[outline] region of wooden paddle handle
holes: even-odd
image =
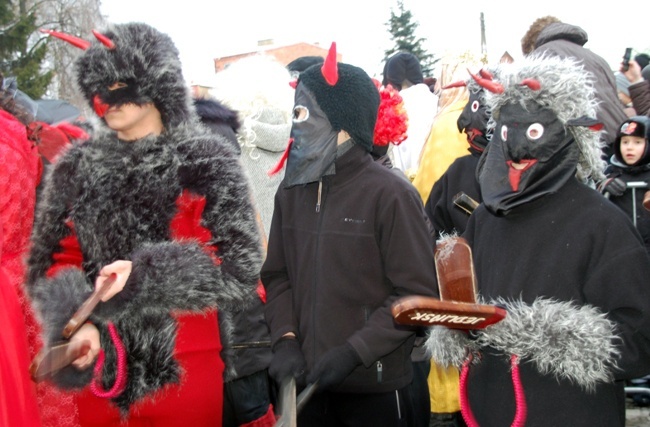
[[[107,292],[115,282],[117,275],[113,272],[106,281],[89,296],[75,313],[65,326],[62,332],[63,338],[68,339],[84,324],[101,299]]]

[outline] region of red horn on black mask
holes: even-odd
[[[489,92],[500,94],[504,92],[504,89],[502,85],[487,78],[482,77],[474,74],[468,69],[468,72],[470,75],[476,82],[478,84],[485,89],[491,91]]]
[[[327,56],[321,68],[321,72],[327,83],[331,86],[336,85],[339,76],[338,73],[337,57],[336,52],[336,43],[332,41],[332,43]]]
[[[97,39],[99,41],[106,47],[110,50],[114,50],[116,46],[115,45],[112,40],[111,40],[106,36],[95,30],[92,30],[92,32]]]
[[[68,34],[52,30],[46,29],[40,29],[40,32],[45,33],[60,39],[69,43],[74,46],[83,50],[87,50],[91,46],[90,42],[75,36]]]

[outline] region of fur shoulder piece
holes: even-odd
[[[460,366],[465,359],[467,352],[475,352],[484,347],[491,347],[508,355],[513,354],[533,363],[542,375],[551,375],[571,381],[587,390],[592,390],[598,383],[612,381],[620,351],[616,348],[620,338],[616,335],[614,323],[595,307],[587,305],[580,306],[571,302],[539,298],[529,305],[521,301],[508,301],[500,299],[490,303],[505,308],[508,314],[504,320],[475,333],[476,339],[471,341],[464,332],[434,328],[430,330],[426,345],[427,349],[435,360],[446,366],[452,365]]]

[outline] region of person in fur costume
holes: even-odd
[[[483,82],[492,114],[488,127],[494,132],[477,169],[483,203],[473,212],[463,235],[471,245],[480,301],[507,309],[505,320],[471,334],[438,327],[431,328],[427,345],[437,363],[462,367],[460,381],[461,409],[468,426],[625,426],[624,379],[639,378],[650,372],[650,291],[646,283],[650,273],[648,257],[639,236],[623,212],[599,194],[587,181],[604,178],[597,121],[591,118],[597,110],[591,76],[574,60],[534,55],[516,64],[501,66],[496,81]]]
[[[248,183],[230,143],[199,124],[183,77],[177,49],[169,37],[144,23],[113,24],[104,33],[94,32],[98,42],[93,43],[49,30],[50,34],[66,40],[85,50],[75,63],[80,90],[104,124],[87,143],[69,148],[48,175],[42,202],[38,209],[29,263],[28,288],[43,321],[47,344],[60,340],[63,326],[96,286],[101,286],[109,276],[117,279],[89,319],[71,339],[91,341],[91,351],[54,375],[53,380],[60,388],[79,391],[76,395],[81,426],[136,425],[174,426],[185,425],[221,425],[224,364],[219,354],[228,337],[219,334],[218,320],[222,325],[228,320],[227,311],[239,310],[255,298],[261,259],[261,245]]]

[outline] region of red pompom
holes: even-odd
[[[374,131],[374,144],[378,146],[385,146],[391,143],[398,145],[407,138],[407,126],[408,122],[406,110],[404,109],[402,96],[390,85],[383,87],[379,87],[380,101],[377,120]]]

